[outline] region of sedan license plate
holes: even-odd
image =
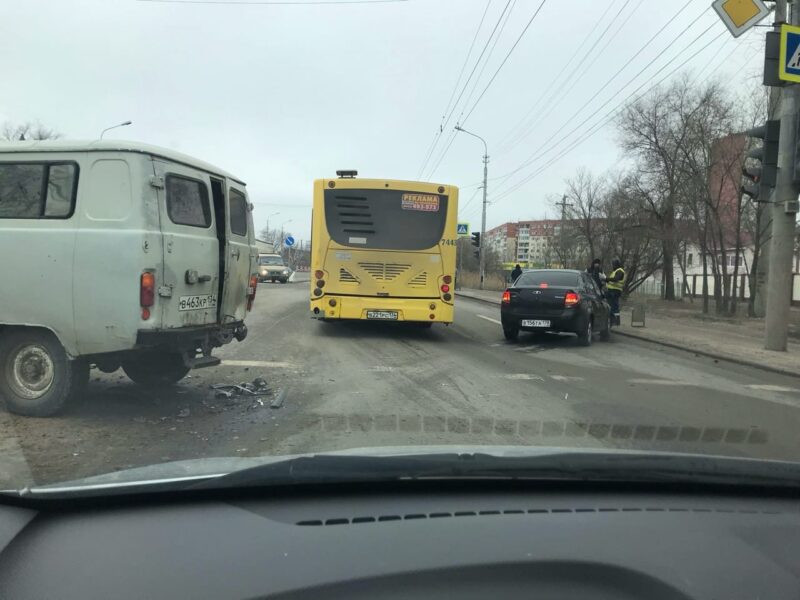
[[[217,305],[217,295],[213,294],[208,294],[206,295],[180,296],[179,301],[178,310],[183,311],[209,309],[214,309]]]
[[[374,310],[367,310],[367,319],[388,320],[398,320],[398,311]]]
[[[521,320],[521,327],[531,327],[546,328],[551,326],[551,320]]]

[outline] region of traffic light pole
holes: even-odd
[[[800,186],[795,181],[794,169],[798,115],[800,108],[800,84],[789,84],[782,91],[779,115],[781,121],[780,130],[777,182],[772,207],[772,231],[770,243],[765,338],[765,348],[769,350],[787,351],[788,324],[792,290],[792,262],[796,215],[795,209],[800,190]],[[793,3],[789,22],[794,25],[800,25],[800,7]]]
[[[456,125],[454,130],[462,132],[477,138],[484,144],[484,153],[483,160],[484,164],[483,181],[483,192],[482,215],[481,230],[479,242],[479,289],[484,290],[485,268],[485,242],[486,220],[487,198],[488,164],[489,159],[488,152],[488,146],[483,138]]]

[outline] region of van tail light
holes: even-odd
[[[502,297],[502,303],[505,304],[509,304],[511,299],[511,295],[509,290],[507,290],[503,292]]]
[[[247,292],[247,312],[251,311],[255,300],[257,287],[258,283],[258,279],[257,275],[252,275],[250,278],[249,284]]]
[[[140,306],[143,308],[148,308],[154,306],[155,294],[155,276],[153,272],[146,271],[141,274],[140,283]]]
[[[570,291],[566,293],[564,299],[564,303],[565,307],[569,307],[574,306],[578,304],[580,300],[580,296],[575,292]]]

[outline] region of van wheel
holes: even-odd
[[[4,398],[9,411],[26,416],[43,417],[52,416],[62,409],[71,396],[85,386],[88,380],[89,366],[85,360],[71,361],[58,340],[52,333],[41,331],[17,331],[0,338],[0,395]]]
[[[146,386],[169,385],[178,382],[188,374],[190,367],[185,366],[181,354],[176,352],[154,351],[142,351],[122,361],[122,367],[127,376],[135,383]]]

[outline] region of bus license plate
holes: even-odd
[[[367,319],[388,320],[398,320],[398,311],[374,310],[367,310]]]
[[[521,324],[523,328],[524,327],[551,327],[551,320],[522,320]]]
[[[209,294],[207,295],[180,296],[178,310],[183,311],[209,309],[217,308],[217,296],[213,294]]]

